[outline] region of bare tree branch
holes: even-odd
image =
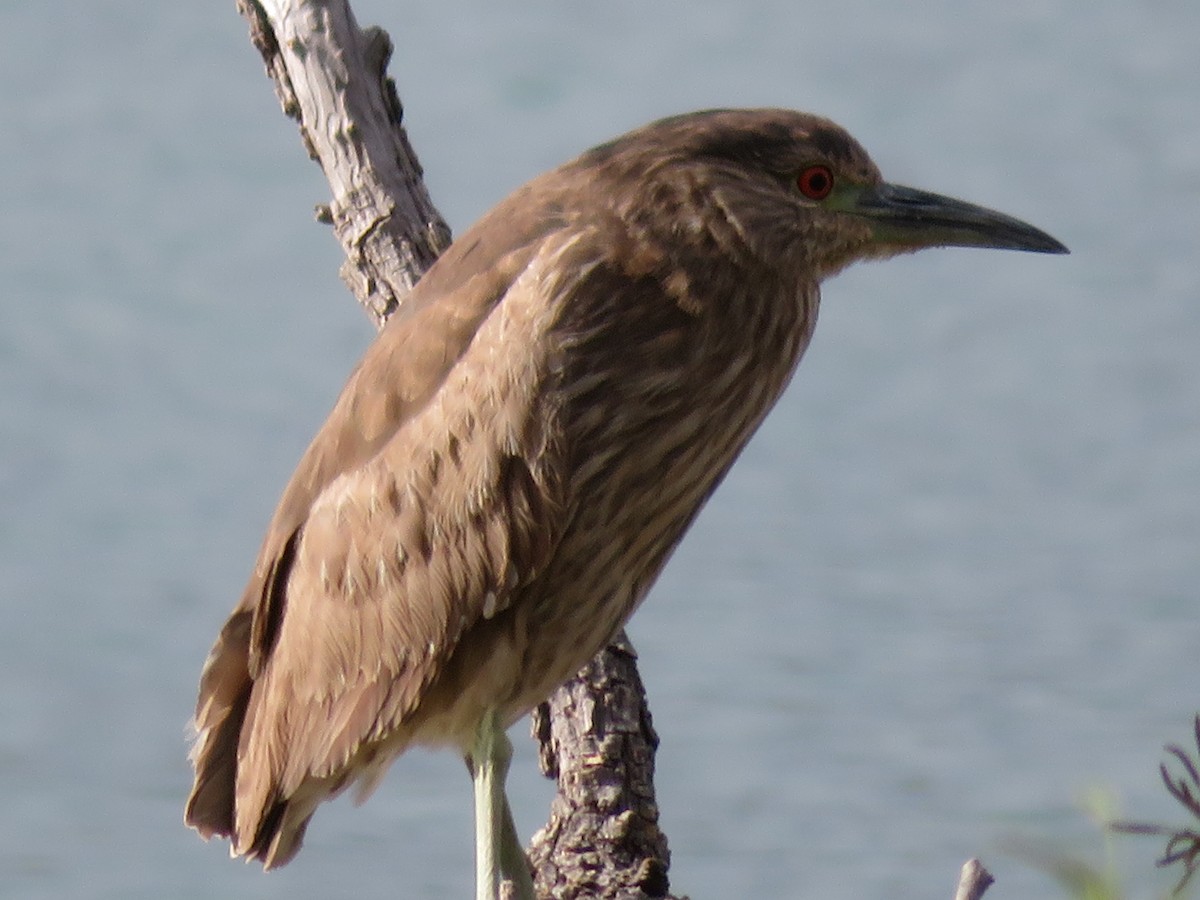
[[[963,865],[954,900],[980,900],[985,892],[994,882],[994,878],[978,859],[972,858]]]
[[[379,326],[398,309],[407,293],[450,241],[450,231],[426,191],[419,163],[401,124],[403,111],[386,67],[393,49],[388,35],[379,28],[359,29],[348,3],[313,0],[238,0],[238,8],[251,24],[251,38],[264,59],[285,113],[298,121],[306,150],[321,166],[333,194],[329,204],[318,208],[318,217],[331,223],[347,257],[341,268],[342,277]]]
[[[542,770],[557,781],[558,790],[548,824],[535,836],[530,851],[539,896],[559,898],[592,897],[619,898],[667,897],[669,854],[665,835],[659,830],[653,778],[657,744],[634,651],[623,634],[533,713],[533,731],[540,743]]]

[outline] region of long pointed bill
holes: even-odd
[[[866,218],[872,223],[877,241],[881,244],[914,249],[938,246],[956,246],[1022,250],[1045,253],[1068,253],[1068,249],[1056,239],[1029,224],[998,212],[948,197],[898,185],[880,183],[863,189],[844,212]]]

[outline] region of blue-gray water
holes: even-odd
[[[794,385],[710,505],[632,625],[661,738],[659,789],[676,890],[697,897],[948,898],[961,861],[980,853],[1000,878],[995,897],[1053,896],[1055,886],[995,847],[1006,835],[1055,836],[1086,852],[1100,847],[1076,807],[1089,785],[1111,785],[1129,814],[1177,819],[1156,778],[1161,743],[1185,738],[1196,707],[1200,521],[1200,5],[1190,0],[944,0],[928,3],[664,2],[393,4],[358,2],[360,20],[388,27],[398,47],[393,67],[433,195],[457,230],[525,178],[606,137],[661,114],[717,105],[782,104],[826,113],[849,127],[893,179],[996,206],[1046,228],[1072,247],[1070,258],[944,250],[858,269],[826,285],[822,324]],[[337,279],[339,248],[310,211],[328,192],[280,111],[232,4],[7,2],[0,6],[0,718],[0,896],[21,898],[308,897],[465,897],[471,885],[469,782],[451,754],[407,756],[364,808],[341,801],[319,812],[297,862],[271,876],[229,860],[179,824],[189,779],[184,728],[203,654],[241,587],[277,493],[372,331]],[[523,831],[539,826],[549,796],[521,734],[511,787]],[[1123,844],[1137,895],[1166,883],[1149,872],[1155,845]]]

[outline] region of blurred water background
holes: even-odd
[[[702,898],[948,898],[961,861],[979,853],[1000,878],[993,897],[1055,896],[1047,877],[996,848],[1006,836],[1049,837],[1085,854],[1101,846],[1078,806],[1089,785],[1109,785],[1131,816],[1178,819],[1155,773],[1163,741],[1185,739],[1200,697],[1197,673],[1200,513],[1200,8],[1193,0],[941,0],[920,4],[694,0],[425,4],[359,0],[359,21],[386,26],[398,47],[392,66],[434,198],[457,231],[524,179],[609,136],[663,114],[716,105],[784,105],[825,113],[857,135],[890,178],[994,206],[1043,226],[1072,247],[1070,258],[953,250],[857,268],[827,285],[820,329],[793,386],[693,530],[632,627],[660,736],[659,787],[675,891]],[[472,889],[469,782],[452,754],[411,753],[361,810],[342,800],[318,813],[301,857],[278,874],[231,862],[180,825],[189,776],[185,730],[199,668],[216,630],[240,592],[277,494],[373,330],[337,278],[339,247],[310,211],[328,192],[278,105],[233,3],[0,3],[0,895],[5,898],[464,897]],[[523,832],[540,826],[550,794],[520,733],[511,790]],[[1138,896],[1168,883],[1151,871],[1152,841],[1121,843]]]

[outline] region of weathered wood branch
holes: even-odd
[[[318,207],[318,218],[331,223],[347,257],[341,268],[342,277],[379,326],[397,309],[411,288],[450,241],[450,230],[428,196],[419,163],[402,125],[403,110],[386,68],[393,48],[387,34],[379,28],[359,29],[348,3],[282,0],[238,0],[238,8],[251,24],[251,39],[262,55],[285,113],[298,121],[306,150],[320,164],[332,191],[331,202]]]
[[[556,780],[558,788],[548,823],[535,837],[529,852],[539,896],[562,898],[587,897],[626,898],[667,897],[669,854],[666,838],[658,827],[658,812],[653,781],[657,736],[653,729],[633,649],[623,634],[533,713],[533,731],[539,741],[541,770]]]
[[[994,882],[994,878],[978,859],[972,859],[966,861],[961,870],[960,877],[955,896],[955,900],[980,900],[985,892]]]

